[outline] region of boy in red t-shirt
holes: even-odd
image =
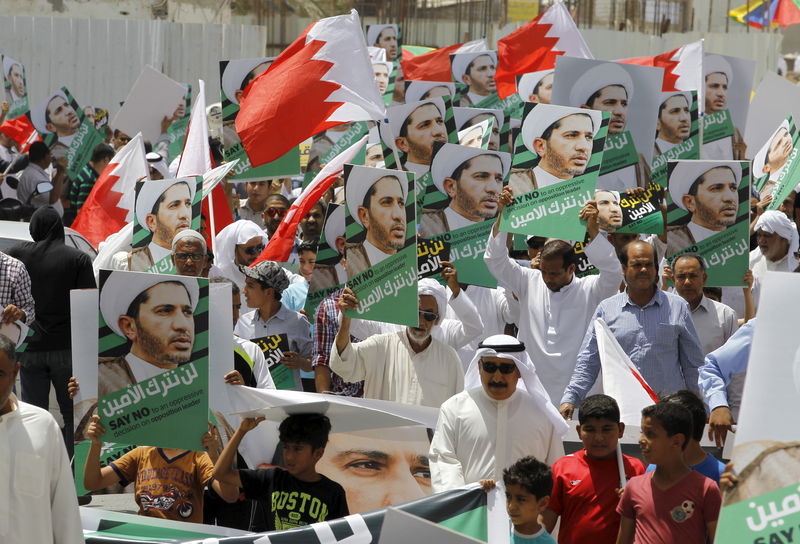
[[[600,394],[587,397],[579,408],[577,432],[584,446],[582,450],[559,459],[552,467],[554,484],[548,507],[543,514],[544,525],[548,532],[552,532],[559,517],[562,518],[558,536],[558,544],[612,544],[616,542],[620,518],[616,511],[620,491],[619,486],[620,480],[616,452],[617,444],[624,431],[624,423],[620,423],[620,411],[616,401],[609,396]],[[641,461],[633,457],[623,456],[626,478],[644,473],[645,468]]]
[[[684,406],[670,402],[660,402],[642,410],[641,434],[639,443],[646,462],[657,465],[655,471],[635,477],[628,482],[617,508],[621,521],[617,544],[670,544],[678,542],[682,544],[703,544],[708,541],[713,542],[721,504],[720,490],[715,482],[688,467],[684,458],[684,451],[692,434],[692,415]]]

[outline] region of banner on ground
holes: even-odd
[[[418,325],[416,226],[414,173],[361,166],[345,165],[344,175],[346,240],[345,253],[348,269],[348,285],[355,293],[359,301],[358,308],[347,313],[352,317],[411,326]]]
[[[590,110],[545,104],[526,103],[520,136],[516,139],[516,148],[509,182],[514,194],[514,202],[504,210],[500,226],[503,231],[531,235],[578,240],[583,240],[585,233],[585,223],[579,217],[579,212],[587,202],[594,199],[597,180],[604,154],[603,150],[608,126],[608,113]]]
[[[698,253],[705,260],[708,286],[743,286],[743,278],[749,263],[750,161],[668,161],[667,237],[666,257],[671,265],[681,253]]]
[[[795,541],[800,523],[800,447],[797,431],[800,426],[800,413],[796,408],[800,387],[800,338],[797,334],[794,320],[785,318],[786,301],[800,296],[800,278],[793,274],[767,271],[759,305],[759,317],[752,342],[732,458],[739,483],[724,495],[722,509],[717,529],[717,541],[733,544],[774,543],[787,543]]]
[[[245,151],[235,127],[235,122],[240,108],[239,101],[245,89],[255,78],[270,67],[276,57],[265,57],[263,58],[241,59],[220,61],[222,120],[223,118],[222,137],[225,161],[240,159],[230,180],[240,182],[286,177],[300,173],[300,147],[295,147],[276,160],[252,169],[248,155]]]

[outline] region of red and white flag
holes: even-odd
[[[301,36],[277,57],[268,70],[254,79],[244,92],[236,120],[236,129],[253,167],[273,161],[311,136],[334,126],[352,121],[383,120],[386,114],[384,103],[376,85],[358,13],[354,10],[349,14],[323,19],[310,25]]]
[[[479,52],[488,50],[484,38],[464,43],[448,46],[407,59],[401,61],[402,70],[405,80],[437,81],[448,82],[452,80],[450,54]]]
[[[15,141],[18,149],[20,153],[25,153],[33,142],[42,139],[39,135],[30,121],[27,116],[23,115],[14,119],[7,120],[0,125],[0,131],[7,136]]]
[[[252,265],[262,261],[288,262],[300,222],[331,187],[338,177],[342,175],[345,164],[351,162],[366,143],[368,136],[364,136],[361,140],[352,145],[334,158],[322,168],[291,206],[287,213],[264,249]]]
[[[203,175],[212,168],[211,154],[209,144],[208,127],[205,103],[205,85],[203,80],[198,80],[198,92],[193,105],[183,149],[181,155],[176,178]]]
[[[665,68],[662,88],[663,92],[697,90],[700,94],[703,90],[702,65],[704,47],[702,39],[685,45],[680,48],[655,56],[632,58],[617,61],[622,63]]]
[[[149,179],[149,170],[142,137],[140,132],[129,141],[123,148],[119,150],[99,176],[71,226],[75,230],[79,232],[95,247],[109,236],[117,232],[133,220],[134,196],[135,182],[143,178]]]
[[[516,76],[528,73],[555,68],[556,57],[563,55],[590,59],[594,58],[589,48],[564,4],[557,2],[536,18],[498,41],[498,64],[495,77],[499,98],[504,98],[516,92]]]
[[[601,318],[597,318],[594,323],[595,331],[600,359],[604,393],[616,400],[619,406],[621,415],[621,421],[627,424],[639,426],[641,418],[641,409],[658,402],[658,397],[646,382],[617,341],[607,324]]]

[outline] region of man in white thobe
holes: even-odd
[[[453,348],[431,337],[431,330],[441,318],[445,308],[440,308],[435,297],[431,295],[421,294],[419,298],[419,322],[417,327],[407,327],[403,330],[375,335],[354,345],[350,341],[350,318],[344,315],[332,350],[330,364],[331,370],[337,374],[346,382],[364,381],[364,397],[439,408],[443,402],[463,389],[464,373],[458,356]],[[339,301],[339,310],[355,309],[359,305],[353,290],[345,287]]]
[[[783,212],[776,210],[763,212],[754,226],[758,247],[750,252],[749,266],[757,280],[762,280],[767,271],[777,271],[790,272],[794,271],[798,264],[795,255],[798,249],[798,232],[796,226]]]
[[[504,285],[513,292],[520,302],[519,338],[526,346],[528,354],[535,363],[538,375],[553,403],[557,406],[573,372],[583,335],[581,328],[587,326],[598,303],[617,293],[623,278],[621,266],[613,247],[604,236],[599,236],[598,210],[594,202],[589,202],[580,212],[580,217],[586,220],[589,242],[583,249],[590,261],[601,273],[581,278],[575,277],[575,258],[571,244],[562,240],[551,240],[546,243],[540,256],[539,270],[523,267],[508,256],[506,247],[508,235],[499,233],[499,220],[494,226],[484,258],[490,272]],[[513,200],[512,190],[507,186],[500,197],[500,218],[503,208]]]
[[[0,335],[0,485],[3,490],[3,497],[0,501],[0,543],[75,544],[84,542],[75,486],[61,432],[50,412],[20,401],[11,392],[20,367],[15,360],[15,346],[5,335]]]
[[[533,365],[525,352],[525,346],[512,336],[497,335],[486,339],[480,346],[467,371],[465,390],[446,401],[441,407],[436,430],[429,452],[431,475],[434,492],[449,490],[484,479],[500,480],[503,470],[521,457],[532,456],[550,465],[564,455],[562,438],[568,429],[566,422],[561,418],[538,379]],[[524,387],[518,387],[517,381],[523,377]]]

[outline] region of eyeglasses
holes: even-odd
[[[516,363],[497,363],[490,361],[481,361],[481,364],[484,371],[490,374],[494,374],[498,369],[501,374],[511,374],[516,368]]]
[[[277,216],[280,217],[284,217],[286,214],[288,210],[284,208],[274,208],[270,207],[265,210],[265,212],[269,217],[273,218]]]
[[[251,256],[260,254],[264,249],[265,245],[261,244],[260,245],[254,246],[248,246],[243,248],[244,253]]]
[[[180,252],[182,253],[175,253],[176,260],[185,261],[192,260],[190,261],[198,262],[202,260],[205,256],[205,254],[195,253],[186,253]]]
[[[424,318],[422,319],[424,319],[429,322],[433,322],[437,320],[439,316],[435,313],[430,311],[426,311],[420,310],[418,314]]]

